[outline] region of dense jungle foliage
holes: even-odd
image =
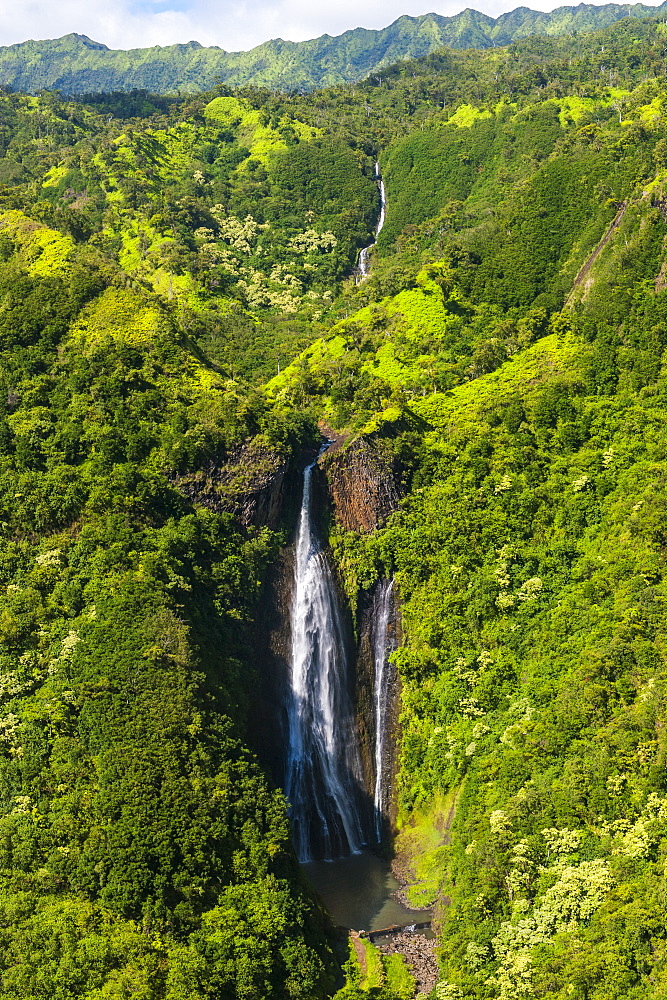
[[[166,1000],[316,998],[407,1000],[413,991],[405,966],[369,951],[365,971],[352,955],[344,970],[328,920],[303,883],[291,849],[284,801],[248,750],[252,692],[257,689],[255,634],[267,575],[289,528],[240,521],[234,499],[318,442],[318,421],[352,443],[361,435],[395,478],[403,497],[399,509],[368,535],[330,527],[331,552],[353,608],[377,579],[394,575],[401,604],[402,642],[395,656],[402,683],[398,845],[415,868],[414,902],[435,903],[441,974],[435,1000],[655,1000],[667,994],[665,707],[665,349],[667,345],[667,102],[664,24],[629,20],[578,39],[533,39],[483,54],[445,52],[391,68],[363,84],[292,97],[247,88],[180,99],[117,92],[77,104],[57,94],[0,95],[0,686],[0,1000]],[[370,242],[379,207],[375,158],[387,183],[388,213],[367,281],[354,281],[357,250]],[[450,843],[442,822],[455,806]]]

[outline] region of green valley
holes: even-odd
[[[632,16],[577,37],[526,38],[503,48],[412,52],[361,82],[295,94],[223,83],[202,94],[102,93],[78,100],[55,93],[0,93],[0,1000],[412,1000],[419,987],[405,958],[335,927],[296,861],[285,794],[276,773],[287,711],[276,695],[289,655],[284,622],[294,589],[294,540],[304,524],[303,469],[313,468],[314,517],[356,666],[354,702],[365,779],[375,766],[369,746],[368,616],[381,584],[392,580],[397,619],[390,660],[398,676],[389,739],[395,747],[383,850],[398,860],[410,904],[432,908],[438,975],[420,1000],[659,1000],[667,994],[667,880],[665,477],[667,454],[667,105],[665,24]],[[387,219],[374,245],[380,205],[376,160],[387,192]],[[360,281],[357,254],[372,243],[370,276]],[[335,442],[316,464],[323,439]]]

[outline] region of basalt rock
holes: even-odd
[[[374,661],[373,642],[372,602],[366,594],[362,598],[359,625],[359,640],[356,652],[355,675],[356,679],[355,690],[355,715],[365,787],[369,803],[369,827],[373,822],[372,811],[370,807],[375,782],[373,745],[374,741],[373,688]]]
[[[291,649],[290,614],[294,583],[294,545],[289,545],[282,549],[272,568],[264,590],[261,611],[256,623],[255,636],[255,656],[259,668],[258,685],[253,697],[252,724],[249,739],[253,749],[277,786],[283,785],[288,742],[287,693],[289,684]]]
[[[321,463],[326,480],[335,520],[345,530],[369,533],[384,523],[388,517],[398,506],[400,494],[396,470],[380,440],[360,437],[345,447],[333,451],[331,455],[325,455]]]
[[[404,928],[401,932],[383,937],[379,937],[374,943],[384,955],[399,954],[404,957],[415,979],[417,988],[421,994],[428,994],[432,991],[440,977],[437,959],[435,954],[436,940],[410,928]]]
[[[224,463],[211,465],[194,473],[173,477],[172,483],[194,503],[219,513],[226,512],[234,514],[244,526],[266,526],[272,529],[284,529],[291,534],[295,528],[301,489],[301,473],[298,467],[288,462],[256,437],[236,447]],[[254,686],[247,739],[275,784],[280,785],[284,775],[287,721],[285,707],[285,693],[289,680],[290,640],[289,617],[294,575],[294,551],[291,543],[281,550],[268,573],[254,630],[254,657],[257,669],[252,681]]]
[[[240,445],[232,451],[227,461],[221,465],[212,464],[202,470],[173,478],[173,482],[182,493],[195,503],[217,512],[233,513],[246,527],[251,525],[277,528],[280,522],[286,497],[289,463],[267,446],[254,439]]]
[[[264,444],[254,439],[236,448],[225,463],[174,480],[179,490],[194,502],[213,510],[231,512],[245,525],[265,525],[286,530],[288,541],[273,564],[264,588],[261,611],[255,626],[255,659],[258,667],[248,740],[277,786],[284,781],[287,740],[287,694],[289,687],[291,647],[290,612],[294,583],[294,545],[302,487],[302,467],[316,458],[316,452],[302,454],[300,462],[290,465]],[[386,440],[365,436],[348,444],[341,438],[319,460],[313,472],[314,519],[325,536],[331,515],[343,528],[364,532],[376,530],[399,504],[399,471],[394,466]],[[363,774],[363,826],[374,830],[373,795],[375,783],[373,679],[379,586],[360,596],[355,630],[352,611],[339,584],[340,599]],[[388,720],[393,735],[398,729],[398,680],[394,667],[390,667],[388,678],[390,710]],[[394,649],[398,641],[399,617],[395,603],[388,632],[389,646]],[[392,787],[396,761],[391,750],[383,764],[385,787]],[[391,805],[384,818],[384,836],[388,835],[396,819]]]

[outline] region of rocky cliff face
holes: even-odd
[[[225,464],[179,478],[174,482],[187,497],[211,510],[233,512],[245,526],[260,525],[286,530],[289,541],[277,557],[267,580],[256,624],[256,688],[251,714],[248,740],[277,786],[284,778],[287,737],[287,699],[291,652],[290,611],[294,582],[294,543],[301,497],[303,466],[316,456],[303,454],[300,464],[291,465],[262,444],[252,440],[238,447]],[[396,508],[400,497],[397,472],[382,441],[361,437],[347,445],[340,441],[320,459],[313,479],[322,530],[326,531],[327,511],[343,529],[366,533],[377,529]],[[341,603],[347,623],[357,723],[368,807],[367,828],[373,829],[373,797],[375,785],[375,747],[374,674],[379,585],[360,595],[356,625],[357,643],[352,642],[352,615],[341,592]],[[393,734],[397,729],[399,689],[395,671],[391,667],[388,676],[390,709],[388,719]],[[383,765],[385,785],[391,787],[395,770],[395,739],[390,738]],[[398,608],[396,604],[389,629],[389,643],[394,649],[398,635]],[[395,818],[390,808],[385,818],[385,830],[388,834]]]
[[[287,704],[286,695],[289,685],[291,646],[290,612],[294,583],[294,545],[290,544],[281,551],[272,569],[266,585],[256,628],[256,656],[259,669],[258,685],[253,702],[249,742],[277,786],[281,786],[284,779],[288,737]]]
[[[382,441],[362,437],[325,455],[322,464],[334,517],[337,523],[346,530],[368,533],[382,525],[389,515],[397,508],[400,497],[397,474],[393,462],[388,457]]]
[[[290,613],[295,583],[295,547],[298,519],[303,487],[302,468],[295,474],[289,490],[284,491],[283,509],[278,512],[279,519],[288,532],[288,544],[284,546],[272,568],[265,590],[265,596],[256,628],[258,662],[260,666],[261,680],[253,713],[254,732],[252,746],[278,785],[284,780],[288,735],[287,705],[290,679],[291,644]],[[345,637],[346,653],[352,669],[351,683],[356,694],[358,687],[353,671],[356,660],[356,649],[353,639],[352,616],[342,588],[337,586],[342,616],[341,627]],[[316,498],[313,515],[320,528],[320,538],[325,530],[326,509],[329,503],[326,480],[320,467],[316,467],[313,474],[313,493]],[[302,455],[302,467],[315,459],[316,453]]]
[[[203,470],[177,477],[173,480],[178,489],[192,501],[217,512],[228,512],[234,514],[247,527],[251,525],[260,526],[264,525],[274,529],[279,526],[289,491],[293,484],[288,482],[289,463],[264,444],[255,439],[238,446],[223,465],[212,465]]]
[[[225,463],[173,478],[174,485],[194,503],[214,511],[232,513],[246,528],[266,526],[274,530],[285,528],[290,535],[294,533],[301,495],[302,477],[298,464],[284,459],[259,439],[251,439],[234,449]],[[290,637],[289,616],[294,574],[294,546],[290,544],[281,550],[270,571],[264,587],[254,631],[256,672],[251,681],[254,686],[247,739],[276,785],[280,785],[284,772],[284,750],[286,738],[285,692],[289,677]]]

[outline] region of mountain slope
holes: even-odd
[[[252,514],[252,497],[299,466],[319,439],[316,422],[339,433],[331,464],[348,471],[364,448],[388,475],[350,477],[353,500],[393,477],[401,505],[375,530],[350,530],[341,517],[322,518],[351,617],[379,581],[393,577],[401,606],[399,772],[394,786],[401,830],[398,847],[417,870],[412,901],[435,903],[441,980],[428,1000],[663,1000],[667,993],[666,567],[665,490],[667,371],[667,95],[664,77],[664,24],[623,21],[585,39],[531,39],[504,51],[446,52],[386,70],[382,81],[295,97],[258,91],[176,101],[115,94],[84,103],[0,93],[0,878],[0,1000],[325,1000],[336,990],[337,943],[301,883],[290,848],[285,806],[242,744],[256,745],[262,666],[255,647],[267,613],[267,583],[290,522]],[[365,945],[336,1000],[410,1000],[413,986]],[[386,181],[388,214],[367,281],[345,280],[377,214],[376,158]]]
[[[204,47],[195,41],[171,46],[128,50],[111,50],[83,35],[70,34],[54,40],[28,41],[0,49],[0,84],[26,92],[55,88],[72,95],[116,90],[147,89],[156,93],[191,92],[205,90],[220,81],[234,85],[249,84],[287,89],[307,89],[361,79],[399,60],[423,57],[444,46],[459,48],[490,48],[533,35],[559,35],[596,30],[626,17],[641,18],[664,13],[667,3],[657,6],[608,4],[601,6],[582,4],[576,7],[561,7],[548,14],[520,7],[495,19],[469,8],[449,18],[432,13],[417,17],[402,16],[383,30],[356,28],[334,37],[328,35],[298,43],[276,39],[264,43],[247,52],[228,52],[216,47]]]
[[[404,855],[414,855],[413,903],[435,903],[442,978],[431,997],[452,1000],[658,1000],[665,995],[665,854],[667,823],[665,772],[665,364],[666,145],[662,139],[667,95],[657,79],[627,91],[577,98],[460,109],[447,123],[426,124],[393,144],[380,158],[388,191],[388,228],[375,257],[372,276],[353,293],[363,304],[269,384],[277,403],[315,407],[333,427],[359,429],[363,443],[382,454],[405,493],[400,509],[375,533],[335,528],[331,543],[352,604],[379,579],[393,577],[401,603],[402,642],[394,658],[401,678],[401,761],[396,790]]]

